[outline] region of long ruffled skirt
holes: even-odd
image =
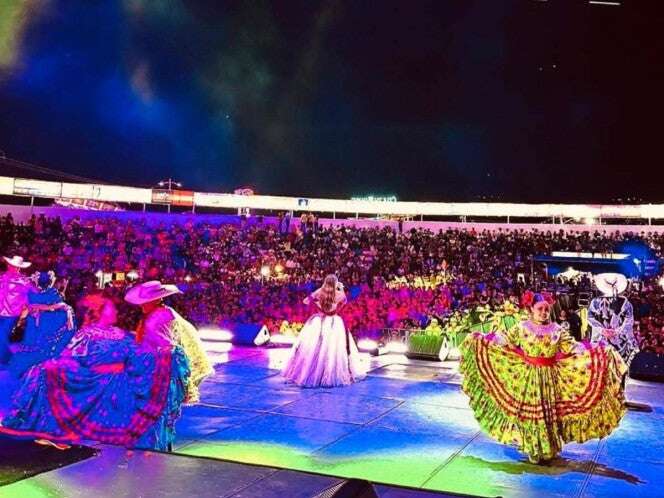
[[[67,312],[63,311],[53,311],[49,312],[42,312],[38,319],[32,316],[28,316],[26,323],[25,337],[16,347],[15,351],[9,362],[9,370],[15,377],[19,378],[32,366],[60,355],[74,335],[74,328],[69,328]]]
[[[128,447],[167,450],[174,437],[174,425],[185,397],[189,376],[189,367],[182,348],[178,347],[172,351],[138,352],[123,359],[119,348],[116,354],[119,363],[112,363],[112,353],[108,362],[87,365],[69,358],[50,360],[31,368],[24,377],[21,386],[14,396],[12,411],[2,422],[0,433],[18,437],[41,438],[64,442],[91,440]]]
[[[470,398],[470,405],[481,427],[492,437],[502,443],[515,445],[534,462],[551,459],[560,453],[564,443],[573,442],[581,443],[596,438],[606,437],[616,428],[625,412],[621,380],[625,365],[612,347],[588,346],[584,352],[559,359],[549,366],[536,366],[525,361],[522,355],[504,346],[497,345],[480,334],[474,334],[467,337],[462,346],[462,359],[460,369],[463,375],[463,390]]]
[[[0,317],[0,365],[6,364],[10,361],[11,353],[9,347],[10,336],[13,328],[19,317],[4,317]]]
[[[192,404],[199,402],[200,398],[200,392],[199,388],[203,381],[209,376],[214,374],[214,369],[206,352],[202,342],[194,327],[185,325],[179,329],[180,341],[183,349],[188,361],[191,374],[186,396],[185,403]]]
[[[366,370],[362,364],[356,344],[351,335],[347,333],[343,320],[339,315],[328,316],[320,312],[310,317],[303,327],[292,349],[291,354],[282,372],[283,376],[287,379],[302,387],[332,387],[349,385],[365,376]]]

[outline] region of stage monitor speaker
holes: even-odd
[[[630,377],[640,380],[659,382],[664,382],[664,355],[645,351],[641,351],[633,359],[630,366]]]
[[[351,479],[335,485],[334,485],[318,494],[313,498],[379,498],[377,493],[371,483],[365,480]]]
[[[233,334],[232,343],[235,344],[260,346],[266,344],[270,339],[270,335],[269,331],[265,325],[249,324],[240,323],[231,328]]]

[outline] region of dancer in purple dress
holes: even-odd
[[[343,320],[337,313],[346,301],[343,285],[339,283],[335,275],[328,275],[325,279],[323,286],[314,292],[304,300],[304,304],[315,304],[319,310],[309,318],[303,327],[292,349],[291,354],[282,373],[286,379],[302,387],[331,387],[349,385],[365,376],[366,372],[361,363],[358,350],[354,340],[349,331],[347,331]]]

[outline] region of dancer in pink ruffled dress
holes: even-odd
[[[311,294],[304,301],[305,305],[314,303],[320,310],[311,316],[304,325],[291,351],[291,355],[282,373],[286,379],[302,387],[331,387],[349,385],[365,376],[366,370],[362,365],[357,347],[353,338],[346,328],[343,320],[337,313],[347,300],[342,286],[335,275],[328,275],[325,279],[323,286]]]

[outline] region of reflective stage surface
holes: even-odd
[[[309,497],[344,478],[361,478],[377,483],[421,489],[421,493],[378,486],[379,496],[390,498],[436,496],[427,491],[443,491],[482,496],[524,497],[631,497],[662,496],[664,474],[664,385],[629,381],[627,398],[653,406],[653,413],[628,412],[619,428],[606,440],[568,445],[560,458],[547,466],[532,465],[513,448],[498,444],[481,433],[460,387],[456,364],[409,361],[404,356],[393,354],[370,359],[372,371],[367,379],[347,388],[321,389],[301,389],[284,383],[278,373],[288,349],[221,348],[215,347],[216,375],[202,386],[202,404],[185,408],[179,424],[175,455],[127,451],[119,448],[102,447],[101,456],[0,488],[0,496],[112,496],[279,497]],[[260,467],[246,467],[237,463],[256,464]]]

